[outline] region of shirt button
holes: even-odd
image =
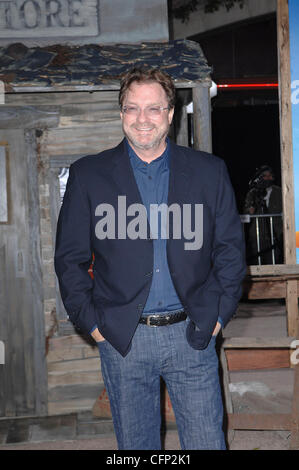
[[[160,269],[156,269],[157,274],[159,271],[160,273]]]

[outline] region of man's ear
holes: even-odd
[[[174,113],[174,112],[174,107],[170,109],[168,113],[169,126],[172,122]]]

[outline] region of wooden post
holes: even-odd
[[[281,159],[283,213],[284,235],[284,255],[286,264],[296,264],[295,216],[294,213],[294,194],[293,171],[292,127],[291,102],[291,84],[290,61],[289,20],[289,15],[288,0],[277,0],[277,25],[278,47],[279,92],[280,114]],[[288,332],[289,336],[297,336],[298,332],[298,302],[297,285],[295,280],[287,280],[286,304],[288,317]]]
[[[212,143],[211,120],[211,114],[210,99],[209,86],[197,86],[192,89],[193,103],[193,122],[194,144],[195,149],[204,151],[208,152],[212,152]]]
[[[188,120],[187,109],[185,105],[181,108],[179,117],[176,120],[177,130],[176,139],[176,143],[179,145],[186,146],[187,148],[188,144]]]

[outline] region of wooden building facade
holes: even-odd
[[[69,321],[61,301],[53,263],[57,219],[63,193],[63,186],[69,165],[82,156],[95,153],[117,145],[123,137],[119,115],[118,94],[120,75],[134,64],[140,63],[162,68],[174,78],[178,94],[178,104],[175,123],[171,131],[173,137],[179,144],[188,145],[191,138],[195,147],[211,152],[211,133],[209,88],[211,84],[209,68],[198,44],[188,41],[181,40],[164,43],[151,43],[135,45],[100,46],[49,46],[41,48],[29,48],[19,43],[0,49],[1,74],[0,78],[5,84],[5,102],[0,108],[0,147],[5,155],[5,183],[1,189],[1,196],[6,199],[7,220],[0,223],[0,338],[5,344],[5,364],[0,366],[0,417],[57,414],[90,409],[103,389],[98,350],[92,339],[81,336]],[[188,130],[186,103],[194,101],[192,136]]]

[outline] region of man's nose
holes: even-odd
[[[146,121],[148,117],[147,116],[146,109],[139,109],[139,111],[137,115],[137,119],[142,122]]]

